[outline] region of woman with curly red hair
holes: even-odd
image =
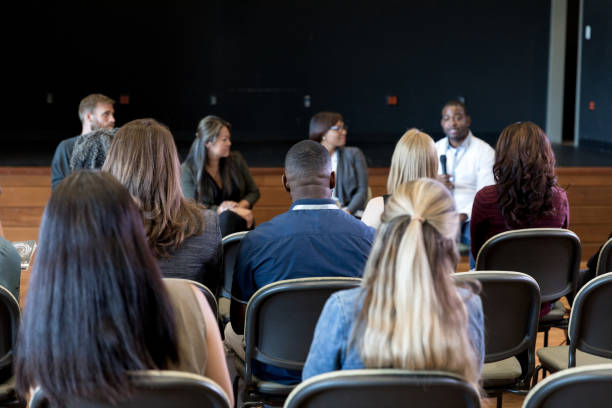
[[[493,169],[496,184],[482,189],[478,192],[474,200],[471,223],[471,248],[474,259],[484,243],[493,236],[504,231],[527,228],[545,227],[552,228],[569,228],[569,206],[566,193],[557,183],[557,179],[554,173],[555,157],[545,133],[539,126],[531,122],[519,122],[510,125],[502,130],[495,149],[495,162]]]

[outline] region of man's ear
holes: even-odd
[[[471,126],[471,118],[468,114],[468,116],[466,116],[466,122],[468,127]]]
[[[288,183],[286,175],[283,172],[282,179],[282,184],[285,190],[286,191],[290,193],[291,192],[290,187]]]
[[[330,174],[329,187],[330,189],[334,189],[334,188],[336,185],[336,174],[333,170]]]

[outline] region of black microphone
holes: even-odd
[[[440,161],[442,169],[442,173],[445,175],[447,175],[447,158],[445,154],[442,154],[440,157]]]

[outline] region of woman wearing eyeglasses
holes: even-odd
[[[309,138],[322,144],[330,153],[332,160],[332,169],[336,174],[336,186],[332,192],[332,197],[337,200],[343,210],[353,215],[360,216],[366,204],[368,192],[368,172],[366,160],[361,150],[355,147],[345,147],[347,128],[344,123],[343,118],[338,112],[320,112],[313,116],[310,122]]]

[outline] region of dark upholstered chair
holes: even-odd
[[[610,393],[612,386],[612,364],[606,364],[567,369],[548,377],[531,390],[523,404],[523,408],[574,408],[579,407],[602,408],[611,406]]]
[[[0,286],[0,334],[0,374],[0,406],[5,407],[25,407],[25,401],[20,400],[15,393],[15,380],[13,374],[13,362],[14,356],[13,352],[16,341],[21,315],[18,301],[5,286]]]
[[[302,383],[291,392],[284,406],[286,408],[315,408],[340,407],[363,408],[369,407],[384,408],[393,408],[403,406],[426,408],[426,407],[457,408],[475,408],[480,407],[479,395],[475,389],[465,382],[462,378],[449,373],[426,371],[413,371],[389,369],[363,369],[339,371],[319,375],[311,378]]]
[[[245,381],[244,402],[258,405],[262,402],[272,405],[282,404],[295,385],[287,385],[259,379],[253,375],[253,361],[291,370],[302,370],[311,345],[315,327],[324,305],[330,295],[336,291],[358,287],[361,283],[361,279],[340,277],[318,277],[286,280],[267,285],[257,291],[248,302],[244,327],[245,360],[235,357],[237,370]]]
[[[573,367],[597,364],[612,364],[612,327],[610,316],[612,309],[612,272],[599,276],[588,282],[578,293],[574,301],[569,322],[569,334],[570,342],[569,346],[547,347],[538,350],[537,354],[543,369],[550,372],[554,372]]]
[[[230,319],[230,307],[231,293],[233,274],[239,247],[241,241],[248,232],[249,231],[241,231],[226,236],[222,239],[223,253],[223,268],[222,266],[223,276],[222,283],[218,294],[219,314],[220,325],[223,327]],[[221,329],[221,333],[223,333],[223,329]]]
[[[131,379],[133,387],[133,394],[127,401],[121,401],[116,404],[105,402],[82,400],[69,401],[66,408],[126,408],[130,407],[167,408],[177,407],[186,408],[229,408],[229,400],[222,388],[210,379],[189,373],[173,371],[151,371],[136,371],[131,374]],[[45,408],[52,407],[39,387],[30,398],[30,408]]]
[[[581,252],[580,239],[570,230],[551,228],[532,228],[509,231],[498,234],[487,241],[479,251],[476,261],[476,270],[496,270],[515,271],[525,273],[533,277],[539,285],[542,303],[556,301],[566,295],[574,295],[576,291]],[[555,302],[551,311],[540,319],[538,330],[545,332],[544,345],[548,346],[548,333],[551,327],[567,328],[567,321],[564,317],[566,310],[561,302]]]
[[[535,365],[535,345],[540,305],[539,287],[534,279],[528,275],[516,272],[490,271],[481,271],[455,274],[456,280],[478,280],[482,287],[480,295],[482,301],[485,325],[485,363],[482,373],[483,386],[489,396],[497,396],[497,406],[501,407],[503,392],[507,390],[523,390],[526,394]]]
[[[214,316],[218,316],[218,307],[216,299],[214,295],[208,287],[199,282],[188,279],[176,278],[164,278],[164,280],[179,280],[187,282],[197,287],[204,296],[210,306]]]
[[[596,269],[596,276],[602,275],[609,272],[612,272],[612,239],[609,239],[602,247],[599,254]]]

